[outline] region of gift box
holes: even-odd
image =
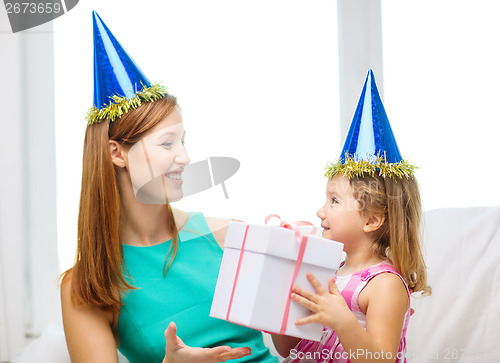
[[[230,222],[226,236],[224,252],[211,309],[210,316],[263,331],[319,341],[322,334],[323,326],[315,323],[299,326],[293,324],[296,320],[310,315],[310,311],[290,298],[292,284],[314,292],[313,288],[305,275],[310,271],[327,288],[329,279],[335,275],[342,258],[343,244],[312,235],[305,235],[283,223],[281,227],[266,225],[259,225],[236,222]]]

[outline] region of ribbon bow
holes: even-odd
[[[317,231],[316,227],[311,223],[306,221],[300,221],[290,222],[294,224],[291,224],[286,222],[282,220],[280,216],[276,214],[271,214],[267,216],[265,220],[265,224],[268,224],[269,221],[274,218],[278,218],[280,222],[279,228],[280,227],[281,227],[293,230],[295,233],[295,238],[300,245],[301,241],[301,234],[311,235],[315,235]],[[301,232],[299,228],[298,227],[300,226],[310,226],[313,228],[310,232],[306,233]]]

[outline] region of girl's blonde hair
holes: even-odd
[[[421,232],[422,208],[418,183],[414,177],[395,180],[391,178],[384,178],[378,175],[372,176],[366,174],[361,177],[354,177],[350,179],[350,184],[353,189],[355,198],[361,206],[361,213],[368,215],[380,214],[384,216],[384,223],[375,233],[374,247],[377,255],[383,259],[390,259],[395,267],[405,280],[411,292],[421,292],[425,295],[431,295],[431,289],[427,282],[426,266],[423,257],[421,243],[422,239]]]
[[[74,266],[62,275],[63,282],[71,274],[71,292],[73,303],[95,306],[105,310],[118,311],[121,305],[120,293],[133,288],[126,280],[122,269],[123,253],[119,235],[120,197],[115,167],[111,159],[109,140],[114,140],[125,146],[130,146],[137,142],[150,130],[160,123],[173,109],[177,105],[176,98],[170,95],[153,102],[144,102],[136,109],[129,112],[112,122],[106,119],[101,122],[87,126],[84,144],[82,179],[78,224],[77,254]],[[166,271],[176,255],[178,244],[178,232],[170,204],[167,203],[167,226],[173,237],[171,247],[167,254],[168,262],[165,266]]]

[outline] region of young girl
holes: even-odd
[[[206,217],[201,213],[188,213],[172,208],[169,202],[182,198],[182,171],[190,161],[184,146],[184,130],[181,113],[175,98],[160,87],[150,84],[98,16],[94,13],[95,80],[94,107],[89,114],[83,153],[82,187],[79,210],[77,255],[74,266],[64,274],[61,287],[62,314],[66,339],[72,362],[118,362],[117,347],[133,363],[155,362],[174,363],[179,362],[210,363],[236,359],[240,362],[277,363],[264,345],[260,332],[208,317],[222,254],[222,248],[228,222]],[[174,321],[179,327],[179,336]]]
[[[367,78],[340,160],[328,167],[327,175],[329,179],[326,190],[326,202],[317,212],[323,228],[322,237],[343,242],[346,258],[337,272],[336,276],[331,278],[327,287],[322,286],[314,276],[309,273],[308,278],[315,290],[315,295],[295,285],[292,290],[292,299],[310,310],[311,315],[296,322],[297,325],[319,323],[325,326],[320,342],[273,335],[273,339],[278,352],[287,357],[284,362],[405,362],[406,343],[405,336],[411,314],[410,303],[410,293],[417,292],[430,293],[430,287],[426,285],[426,271],[420,245],[421,204],[417,182],[413,174],[414,167],[402,160],[378,94],[371,70]]]

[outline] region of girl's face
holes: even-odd
[[[353,189],[350,184],[349,179],[341,175],[336,175],[328,182],[326,190],[326,203],[317,211],[317,215],[321,220],[321,225],[323,228],[322,237],[344,243],[346,245],[361,238],[366,235],[364,228],[368,219],[363,216],[361,212],[361,207],[358,201],[354,198]]]
[[[181,114],[177,106],[160,123],[138,142],[131,147],[128,153],[128,165],[132,183],[136,197],[140,202],[148,204],[163,204],[181,199],[183,195],[182,188],[182,173],[185,166],[191,162],[184,146],[185,133]]]

